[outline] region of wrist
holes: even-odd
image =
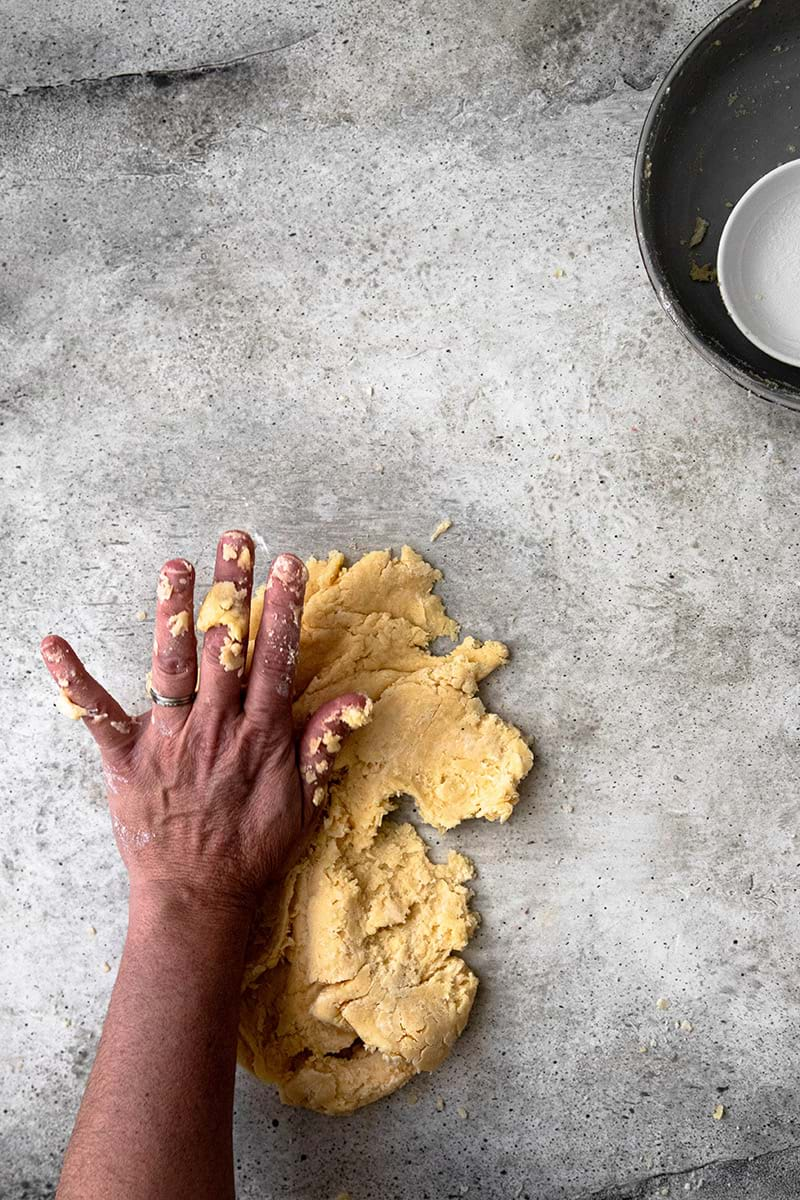
[[[131,879],[129,899],[129,938],[141,935],[149,940],[165,937],[173,943],[185,943],[196,938],[215,952],[221,947],[244,950],[254,911],[254,905],[186,883]]]

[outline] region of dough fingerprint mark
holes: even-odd
[[[509,657],[505,645],[466,638],[444,656],[429,653],[435,637],[457,638],[458,628],[433,590],[442,575],[406,546],[397,558],[387,551],[369,553],[348,568],[341,553],[311,562],[301,634],[294,716],[299,729],[320,704],[346,691],[366,692],[374,702],[372,722],[349,737],[336,756],[330,781],[330,803],[320,833],[306,856],[265,899],[249,948],[240,1019],[239,1061],[261,1079],[278,1087],[282,1101],[332,1115],[344,1115],[391,1093],[422,1071],[433,1071],[449,1053],[468,1020],[479,980],[459,955],[477,928],[478,916],[470,909],[472,863],[453,850],[442,863],[432,862],[424,841],[411,823],[385,819],[406,795],[413,799],[421,821],[442,832],[473,816],[504,823],[518,799],[518,787],[534,760],[519,731],[485,710],[478,694],[478,683]],[[251,645],[261,616],[258,591],[251,610]]]

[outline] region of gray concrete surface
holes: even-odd
[[[49,1197],[98,1036],[124,933],[126,882],[111,841],[95,756],[84,732],[59,718],[35,645],[51,629],[68,635],[101,677],[136,706],[152,630],[139,622],[164,556],[189,555],[207,583],[215,534],[231,524],[251,528],[263,552],[419,546],[444,514],[455,526],[430,552],[447,576],[443,593],[467,632],[508,639],[515,661],[487,690],[489,700],[536,738],[539,764],[510,825],[464,827],[445,839],[476,858],[482,928],[468,956],[484,981],[471,1024],[447,1065],[390,1100],[340,1122],[283,1108],[269,1090],[242,1076],[235,1120],[241,1199],[512,1197],[561,1200],[685,1195],[780,1200],[800,1193],[797,770],[799,736],[798,418],[748,397],[694,357],[660,311],[637,258],[628,197],[635,142],[656,79],[688,36],[722,6],[714,0],[467,0],[181,3],[173,6],[3,1],[0,82],[5,607],[7,611],[2,798],[2,1131],[0,1197]]]

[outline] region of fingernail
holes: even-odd
[[[183,559],[173,559],[164,564],[160,575],[159,586],[162,592],[157,592],[159,599],[165,600],[170,598],[173,591],[181,593],[186,591],[192,586],[194,578],[194,569],[191,563]]]
[[[252,540],[246,532],[239,530],[229,530],[220,537],[221,555],[223,562],[236,563],[239,570],[246,574],[251,569],[253,560],[251,551]]]
[[[56,664],[63,661],[63,654],[57,646],[48,646],[42,648],[42,654],[46,662],[50,664]]]
[[[295,556],[290,554],[281,554],[273,562],[270,573],[270,579],[276,578],[288,587],[297,589],[305,586],[308,576],[307,570],[303,562]]]

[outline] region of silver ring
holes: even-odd
[[[184,697],[170,697],[162,696],[151,687],[149,687],[149,695],[155,704],[166,707],[177,707],[186,706],[192,704],[195,698],[196,692]]]

